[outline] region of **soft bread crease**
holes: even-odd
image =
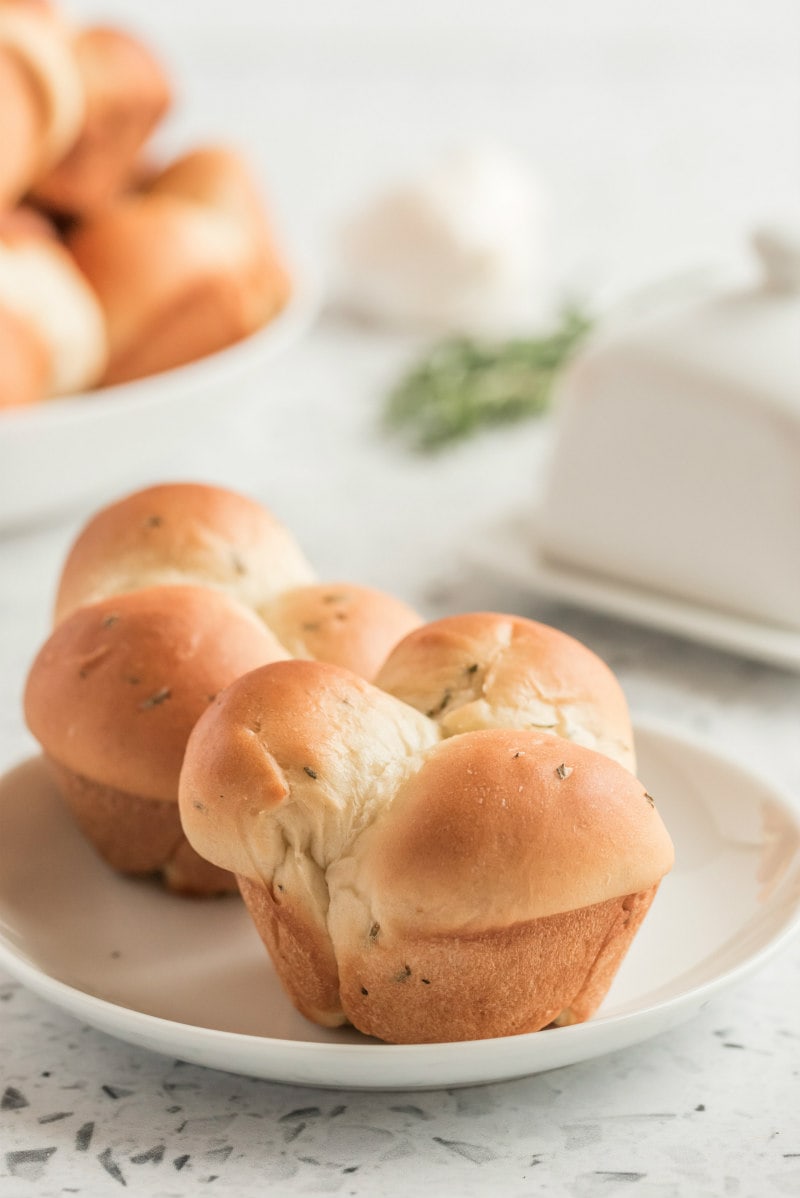
[[[439,722],[446,736],[488,728],[526,728],[548,731],[612,757],[631,770],[635,769],[632,732],[625,698],[610,668],[586,647],[560,631],[524,618],[490,613],[471,613],[438,620],[412,631],[396,647],[375,677],[375,683]]]
[[[269,711],[254,717],[249,687],[253,674],[220,696],[201,722],[211,726],[232,720],[237,730],[223,758],[205,752],[202,733],[196,739],[203,794],[187,773],[183,775],[181,805],[195,831],[195,847],[213,861],[227,860],[285,986],[306,1016],[332,1027],[346,1020],[339,1001],[336,951],[328,929],[330,894],[328,871],[378,815],[404,775],[413,770],[424,746],[438,742],[440,732],[426,719],[342,670],[326,666],[326,686],[313,696],[316,715],[324,725],[339,720],[336,744],[318,745],[312,728],[306,729],[291,706],[282,681],[317,680],[316,664],[296,661],[293,670],[270,677]],[[222,811],[237,822],[233,856],[216,819]],[[369,753],[359,755],[357,748],[365,720],[370,728]],[[227,798],[246,776],[244,803],[228,804]],[[264,743],[269,735],[273,749]]]

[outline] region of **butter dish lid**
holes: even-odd
[[[796,415],[800,412],[800,223],[795,226],[772,226],[754,232],[752,241],[759,267],[750,282],[720,289],[678,306],[611,327],[594,348],[611,355],[623,351],[626,357],[646,361],[651,368],[668,368],[721,385],[728,395],[750,396]]]
[[[745,284],[718,285],[705,293],[606,327],[566,371],[559,390],[558,431],[542,505],[538,546],[548,560],[695,605],[699,610],[726,613],[761,625],[800,633],[800,235],[772,228],[753,237],[761,271]]]

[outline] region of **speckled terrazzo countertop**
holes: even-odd
[[[634,1194],[639,1198],[790,1195],[800,1193],[800,1130],[797,1113],[800,1031],[794,1011],[800,986],[798,954],[769,966],[759,977],[685,1027],[632,1050],[513,1083],[453,1091],[367,1094],[282,1087],[206,1070],[130,1049],[47,1008],[12,983],[1,986],[4,1094],[0,1103],[0,1195],[116,1194],[118,1187],[159,1198],[215,1192],[229,1195],[288,1194],[393,1195],[420,1192],[462,1195],[564,1195],[587,1198]]]

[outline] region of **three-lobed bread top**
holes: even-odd
[[[605,756],[547,732],[497,727],[448,736],[434,718],[343,671],[318,663],[284,662],[257,670],[232,685],[202,717],[190,738],[180,784],[181,819],[188,839],[201,856],[270,888],[298,858],[310,859],[328,888],[322,906],[339,893],[356,894],[374,917],[433,933],[459,928],[470,933],[553,914],[643,890],[657,883],[672,865],[672,843],[644,787],[627,769]]]
[[[444,736],[487,728],[513,728],[549,731],[611,757],[635,771],[633,737],[626,699],[611,669],[583,644],[555,628],[521,617],[479,612],[448,617],[419,627],[396,646],[375,678],[375,684],[438,721]]]
[[[371,678],[392,646],[421,621],[405,603],[381,591],[348,583],[315,583],[312,569],[288,530],[258,503],[227,489],[192,483],[174,483],[148,488],[128,496],[96,513],[78,536],[63,567],[56,604],[57,621],[82,604],[109,594],[127,592],[143,586],[185,583],[220,588],[254,610],[293,656],[317,658],[339,664]]]
[[[255,666],[286,657],[285,651],[253,613],[228,596],[206,587],[151,587],[79,608],[58,625],[33,662],[24,696],[27,723],[47,755],[69,769],[100,784],[149,798],[175,800],[184,750],[191,729],[221,689]]]

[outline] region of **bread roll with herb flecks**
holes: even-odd
[[[620,685],[610,668],[586,646],[556,628],[517,616],[480,612],[450,616],[417,628],[395,647],[375,678],[375,684],[438,721],[444,736],[496,727],[547,731],[611,757],[634,772],[635,766],[634,742],[627,702]]]
[[[371,678],[396,643],[421,621],[408,605],[382,591],[349,583],[316,583],[313,571],[289,531],[259,503],[226,489],[191,482],[158,485],[131,494],[101,510],[89,521],[72,546],[63,569],[56,604],[57,621],[81,604],[145,586],[186,583],[210,586],[225,591],[255,611],[273,631],[290,655],[329,661]]]
[[[188,840],[200,855],[237,875],[243,897],[289,996],[305,1016],[328,1027],[350,1022],[363,1032],[397,1044],[474,1039],[515,1034],[586,1019],[596,1010],[674,858],[671,840],[644,785],[612,758],[549,733],[511,726],[453,733],[439,720],[334,666],[291,660],[257,669],[230,686],[203,715],[190,737],[180,781],[180,815]]]
[[[46,348],[48,368],[39,398],[63,395],[84,390],[96,384],[104,369],[108,353],[108,343],[104,317],[96,295],[67,252],[54,236],[47,222],[24,209],[0,218],[0,305],[10,310],[32,327],[39,340]]]
[[[60,623],[42,648],[31,668],[24,697],[28,726],[42,745],[63,796],[84,833],[109,865],[125,873],[161,873],[169,889],[202,895],[236,888],[230,875],[195,855],[182,834],[177,803],[179,773],[187,740],[194,724],[223,688],[253,667],[287,656],[263,623],[233,598],[206,587],[152,587],[80,607]]]

